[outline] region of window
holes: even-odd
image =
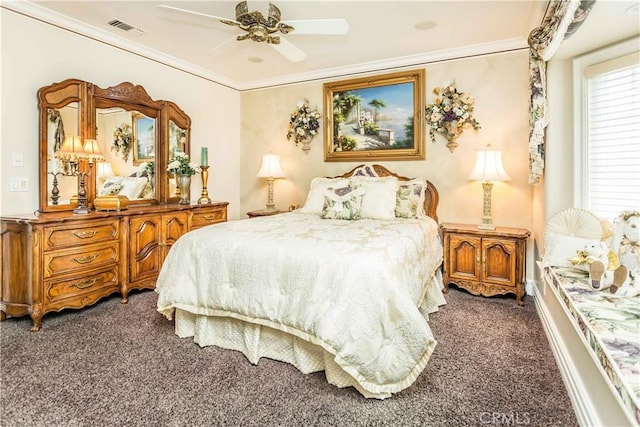
[[[635,44],[636,52],[620,55],[620,49],[609,49],[580,58],[574,63],[579,73],[580,91],[578,110],[580,115],[576,123],[580,123],[576,142],[577,200],[579,205],[605,218],[612,220],[623,210],[640,210],[640,55]]]

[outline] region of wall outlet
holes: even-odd
[[[28,191],[29,187],[29,181],[27,177],[10,177],[9,182],[9,191],[12,192],[24,192]]]

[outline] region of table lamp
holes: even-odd
[[[104,182],[107,178],[115,176],[110,162],[102,162],[97,164],[97,177],[99,181],[100,184],[104,183]]]
[[[85,152],[82,144],[82,140],[80,136],[66,136],[61,147],[54,155],[56,158],[62,161],[64,169],[64,174],[68,176],[75,176],[78,172],[78,160],[84,156]]]
[[[491,193],[493,182],[502,181],[510,181],[511,179],[504,169],[502,162],[502,151],[492,149],[490,143],[485,150],[478,150],[475,164],[468,178],[470,180],[477,181],[481,181],[484,190],[482,223],[477,226],[477,229],[492,230],[496,227],[492,224],[491,209]]]
[[[99,147],[97,140],[93,139],[85,139],[85,142],[83,148],[84,153],[84,157],[90,162],[103,162],[105,159]]]
[[[268,188],[268,197],[265,211],[276,211],[273,199],[273,184],[275,178],[285,178],[280,166],[279,156],[271,153],[263,155],[261,168],[256,176],[260,178],[267,178]]]

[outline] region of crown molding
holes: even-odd
[[[203,68],[150,48],[85,23],[28,1],[22,0],[0,3],[0,7],[68,31],[131,53],[182,71],[239,91],[238,83]]]
[[[301,73],[270,79],[258,80],[239,85],[239,90],[254,90],[269,87],[303,83],[311,81],[370,73],[401,68],[425,65],[431,63],[457,60],[477,56],[505,53],[528,48],[527,40],[523,38],[513,38],[490,43],[480,44],[451,49],[428,52],[423,54],[398,57],[341,67],[325,69],[307,73]]]
[[[503,53],[528,48],[527,40],[523,38],[508,39],[490,43],[472,45],[459,48],[435,51],[417,55],[413,55],[320,70],[312,72],[287,75],[274,78],[252,81],[243,83],[232,80],[203,68],[103,30],[25,0],[0,3],[0,7],[71,32],[165,65],[238,91],[257,90],[277,86],[289,85],[367,73],[371,73],[400,68],[423,65],[436,62],[450,61],[469,57]]]

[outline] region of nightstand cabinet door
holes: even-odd
[[[447,257],[448,263],[448,271],[451,279],[474,280],[480,280],[480,273],[481,239],[473,236],[457,235],[450,235],[448,243],[449,256]]]
[[[480,281],[488,282],[510,286],[516,286],[517,279],[516,274],[516,255],[517,253],[516,242],[511,240],[486,238],[482,240],[482,259],[483,265],[481,270],[482,274]]]
[[[476,295],[490,296],[511,293],[515,294],[518,305],[522,305],[522,299],[524,295],[524,268],[526,248],[526,241],[530,233],[525,229],[498,227],[494,230],[480,230],[476,226],[461,224],[441,224],[444,245],[443,280],[446,293],[450,284],[463,288]]]

